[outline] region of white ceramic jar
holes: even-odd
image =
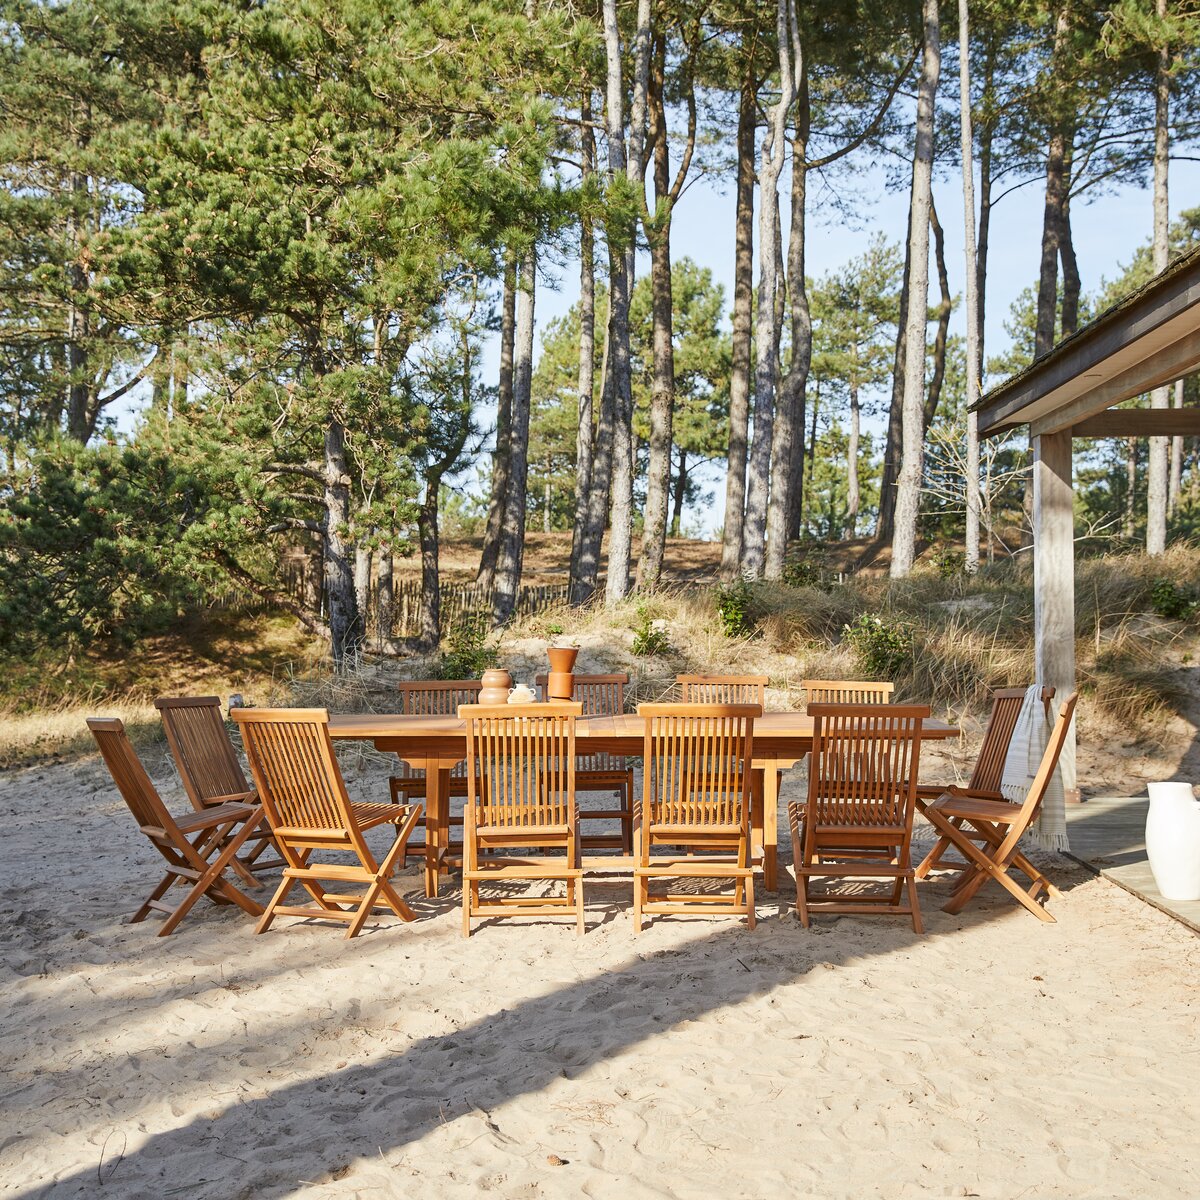
[[[1146,825],[1146,842],[1148,858],[1158,889],[1165,900],[1200,900],[1200,803],[1196,800],[1192,785],[1184,782],[1153,782],[1148,785],[1150,802]]]

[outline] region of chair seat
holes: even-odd
[[[522,838],[535,837],[566,837],[570,828],[565,824],[529,825],[488,825],[480,824],[476,826],[476,831],[479,836],[492,838],[509,836]]]
[[[363,803],[352,803],[350,806],[359,825],[363,829],[372,828],[381,824],[390,823],[397,824],[405,820],[411,810],[410,806],[378,802],[365,802]]]
[[[928,807],[949,818],[954,817],[983,820],[1003,824],[1011,824],[1017,821],[1021,814],[1022,807],[1002,800],[992,800],[947,794]]]
[[[175,823],[181,832],[186,834],[214,827],[226,822],[243,820],[255,814],[257,805],[231,802],[207,808],[176,818]]]

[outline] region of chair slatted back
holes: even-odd
[[[234,709],[233,718],[238,722],[259,796],[274,831],[286,830],[294,836],[309,834],[350,840],[359,836],[329,733],[327,709]]]
[[[681,699],[684,703],[730,705],[754,705],[765,706],[765,690],[769,681],[767,676],[733,676],[679,675],[676,680],[680,688]]]
[[[216,697],[161,697],[154,702],[161,715],[168,743],[185,789],[194,808],[198,810],[228,801],[232,797],[244,798],[252,793],[221,716],[220,698]]]
[[[582,705],[582,716],[606,716],[623,714],[625,706],[625,688],[629,682],[629,674],[621,673],[606,674],[575,674],[572,699]],[[577,761],[577,772],[624,770],[627,761],[622,757],[603,752],[596,754],[581,756]],[[543,700],[547,699],[548,674],[539,674],[535,681]]]
[[[473,809],[475,826],[517,830],[533,826],[569,826],[575,823],[575,724],[583,709],[579,702],[555,702],[516,705],[461,705],[457,713],[467,724],[468,805]]]
[[[474,703],[483,686],[479,680],[423,680],[401,682],[398,686],[401,702],[401,711],[407,715],[431,715],[454,716],[461,705]]]
[[[121,720],[113,718],[88,718],[86,723],[96,742],[107,767],[119,791],[141,828],[162,848],[158,838],[152,835],[161,830],[174,843],[179,844],[183,838],[134,749]]]
[[[968,789],[993,792],[999,791],[1007,754],[1024,699],[1026,688],[998,689],[993,692],[993,705],[977,760],[968,785]],[[1055,692],[1054,687],[1042,687],[1042,699],[1048,714]]]
[[[1058,764],[1068,733],[1078,699],[1078,692],[1072,692],[1061,706],[1036,775],[1016,821],[1011,825],[1000,848],[996,852],[996,857],[1004,862],[1037,817],[1049,783]]]
[[[807,704],[875,704],[890,703],[895,687],[892,682],[866,681],[803,680],[801,686],[805,693]]]
[[[748,821],[754,720],[763,714],[759,704],[639,704],[638,713],[645,720],[643,817],[651,825],[685,826],[700,830],[717,827],[745,829]]]
[[[872,705],[810,705],[809,714],[814,719],[813,744],[809,765],[808,827],[894,828],[911,826],[919,766],[922,721],[930,716],[929,706]]]

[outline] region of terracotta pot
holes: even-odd
[[[551,669],[547,679],[546,694],[548,700],[571,700],[573,696],[574,677],[573,670],[579,651],[577,647],[548,647],[548,655]]]
[[[482,688],[478,695],[478,704],[507,704],[509,692],[513,684],[511,675],[508,671],[501,669],[489,669],[484,672],[481,678]]]
[[[548,647],[548,654],[551,673],[572,673],[580,650],[576,647]]]

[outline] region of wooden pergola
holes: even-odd
[[[1055,686],[1063,696],[1075,685],[1074,550],[1072,438],[1200,435],[1200,409],[1110,409],[1114,406],[1200,370],[1200,248],[1186,255],[1021,372],[984,395],[976,405],[980,437],[1004,434],[1028,424],[1032,442],[1035,663],[1038,682]],[[1074,754],[1064,756],[1064,786],[1074,788]]]

